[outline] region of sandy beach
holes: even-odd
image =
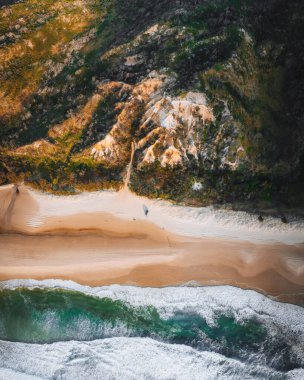
[[[304,231],[301,224],[280,225],[276,220],[266,220],[264,227],[255,222],[252,216],[230,214],[226,217],[233,221],[229,224],[223,217],[211,219],[212,210],[201,210],[199,215],[198,210],[174,206],[167,203],[139,198],[125,190],[121,193],[107,192],[89,193],[66,197],[43,194],[23,186],[17,189],[11,185],[0,188],[0,280],[19,279],[66,279],[93,286],[115,284],[147,286],[163,286],[187,284],[197,284],[206,285],[223,284],[255,289],[282,299],[301,303],[304,298],[304,244]],[[179,216],[184,211],[184,217]],[[199,226],[202,232],[199,236]]]

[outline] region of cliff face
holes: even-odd
[[[132,144],[135,148],[130,186],[137,192],[152,196],[161,196],[197,204],[245,199],[270,200],[274,198],[281,202],[297,203],[301,201],[304,165],[304,89],[303,69],[304,65],[304,6],[300,0],[285,1],[281,0],[175,0],[163,1],[131,0],[47,1],[27,0],[0,8],[0,127],[1,149],[0,179],[2,183],[23,179],[47,190],[72,192],[81,187],[91,188],[120,187],[131,156]]]

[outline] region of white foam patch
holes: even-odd
[[[241,362],[215,353],[198,351],[188,346],[167,344],[146,338],[113,337],[105,339],[87,342],[74,341],[40,345],[0,341],[0,379],[23,380],[54,379],[76,380],[81,379],[124,380],[170,380],[261,379],[289,379],[298,380],[303,379],[304,370],[296,369],[285,375],[265,366]],[[235,288],[230,286],[149,288],[142,288],[116,285],[100,287],[83,286],[71,281],[57,280],[13,280],[0,283],[0,288],[13,289],[21,287],[72,290],[100,298],[108,297],[115,300],[120,300],[134,306],[143,306],[152,305],[157,308],[161,316],[166,318],[177,312],[199,313],[211,326],[219,315],[231,316],[238,320],[257,319],[272,333],[272,326],[281,326],[281,335],[288,331],[293,352],[299,359],[304,357],[304,309],[298,306],[276,302],[254,291]],[[279,331],[274,328],[274,335]],[[125,328],[118,325],[118,329]]]
[[[287,224],[282,223],[280,218],[266,217],[262,223],[257,220],[257,216],[245,212],[222,210],[211,207],[189,207],[177,206],[165,201],[149,199],[137,196],[129,191],[115,192],[111,191],[87,192],[71,196],[59,196],[43,193],[30,189],[28,190],[38,203],[40,208],[38,216],[29,222],[34,228],[43,224],[43,217],[68,216],[84,213],[91,213],[106,212],[127,220],[140,219],[145,219],[171,232],[186,236],[203,237],[220,237],[234,239],[254,241],[274,241],[295,244],[304,242],[304,221],[295,218]],[[143,211],[143,205],[147,206],[149,212],[147,217]]]
[[[204,380],[219,379],[224,380],[249,379],[286,379],[285,375],[270,369],[261,366],[245,364],[233,359],[229,359],[219,354],[207,352],[199,352],[189,347],[181,345],[171,345],[159,342],[146,338],[111,338],[89,342],[63,342],[46,345],[4,342],[0,340],[0,379],[20,380],[55,379],[75,380],[86,379],[95,380],[99,379],[106,380],[149,380]],[[6,377],[8,373],[11,377]]]
[[[294,380],[303,380],[304,378],[304,369],[300,368],[302,369],[296,369],[292,371],[289,372],[288,375],[287,379]]]
[[[0,380],[41,380],[41,377],[30,375],[16,371],[13,369],[4,368],[0,368]]]

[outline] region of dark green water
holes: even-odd
[[[30,289],[23,288],[14,290],[1,290],[0,295],[0,340],[34,343],[46,343],[71,340],[92,340],[113,337],[148,337],[169,343],[188,345],[200,350],[207,350],[217,352],[229,357],[266,363],[275,368],[285,371],[299,367],[297,360],[293,357],[290,345],[282,339],[283,335],[278,333],[277,339],[270,337],[266,327],[257,320],[247,320],[239,322],[229,315],[218,315],[213,324],[209,324],[199,314],[178,312],[172,315],[168,319],[162,318],[155,307],[133,307],[126,303],[108,298],[96,298],[79,292],[62,290]]]
[[[91,340],[115,335],[140,336],[148,337],[153,336],[172,342],[194,346],[199,345],[203,335],[215,341],[224,340],[229,345],[246,345],[253,348],[262,342],[266,334],[265,330],[258,322],[248,321],[242,324],[236,323],[233,318],[225,316],[219,316],[214,327],[209,326],[203,318],[195,314],[178,313],[168,319],[162,319],[156,308],[151,306],[145,307],[132,307],[124,302],[105,298],[96,298],[76,292],[59,290],[27,289],[0,291],[0,321],[1,325],[0,338],[6,340],[42,343],[75,339],[80,340]]]

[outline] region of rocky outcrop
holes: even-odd
[[[117,187],[123,177],[131,158],[132,145],[135,151],[130,186],[142,194],[206,202],[225,201],[238,198],[272,200],[299,201],[303,180],[304,155],[303,108],[303,8],[300,0],[292,0],[287,3],[282,0],[260,1],[197,0],[141,1],[55,1],[50,3],[27,1],[0,8],[0,130],[1,182],[10,181],[13,171],[20,178],[38,183],[56,183],[55,190],[63,183],[66,188],[95,184],[97,188],[114,180]]]
[[[157,95],[164,86],[166,81],[165,78],[160,75],[150,75],[149,77],[133,87],[126,101],[120,103],[119,106],[120,111],[116,121],[109,133],[100,141],[91,148],[91,154],[94,158],[96,160],[102,161],[109,165],[115,165],[116,162],[127,162],[130,156],[130,145],[134,137],[134,133],[144,105]]]
[[[144,136],[138,141],[137,148],[143,151],[143,157],[140,166],[153,164],[158,160],[162,167],[168,167],[182,166],[191,159],[198,160],[201,153],[201,147],[203,143],[201,137],[206,124],[214,122],[214,116],[211,109],[207,105],[207,101],[204,95],[200,93],[189,92],[183,96],[174,98],[167,96],[155,100],[149,103],[142,118],[139,129],[139,134]]]

